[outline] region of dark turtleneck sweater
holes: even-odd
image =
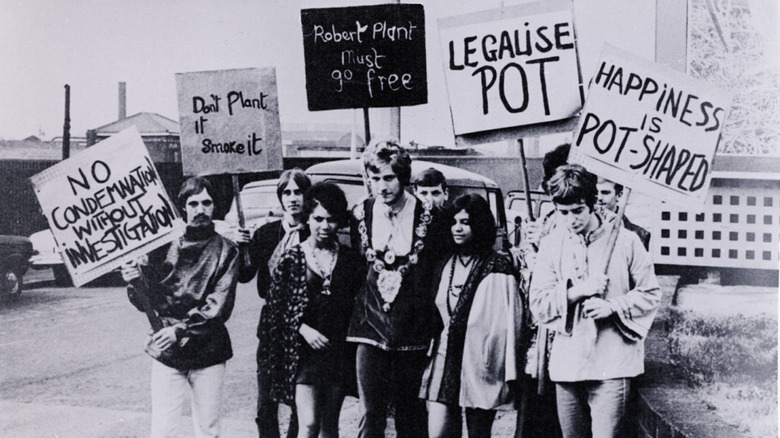
[[[209,227],[188,227],[182,237],[149,253],[147,262],[140,265],[148,285],[151,304],[165,326],[183,323],[185,329],[179,335],[180,339],[187,338],[186,344],[175,351],[158,359],[167,366],[185,370],[203,368],[221,363],[232,357],[232,350],[229,336],[224,324],[230,316],[234,305],[238,270],[238,250],[235,244],[217,234],[212,223]],[[131,301],[138,309],[144,311],[133,287],[129,285],[128,294]]]

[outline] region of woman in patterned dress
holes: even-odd
[[[347,202],[343,193],[335,184],[318,182],[305,193],[303,211],[310,233],[309,237],[283,254],[274,273],[271,296],[277,308],[281,309],[275,331],[271,335],[272,352],[269,364],[272,382],[271,394],[274,399],[296,407],[298,416],[299,437],[338,437],[339,412],[347,389],[354,384],[354,357],[346,343],[346,334],[357,289],[361,285],[359,271],[364,263],[347,247],[339,244],[337,232],[347,221]]]

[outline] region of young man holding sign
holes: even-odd
[[[548,328],[556,332],[549,360],[549,376],[556,384],[557,410],[564,437],[625,437],[624,421],[631,379],[644,372],[644,340],[655,316],[662,293],[658,285],[650,257],[636,235],[620,225],[614,243],[610,237],[615,221],[594,208],[597,198],[596,177],[577,164],[558,167],[548,185],[559,219],[558,225],[541,242],[530,289],[530,306],[535,317]]]
[[[187,225],[184,237],[151,252],[141,261],[131,261],[122,266],[122,278],[129,283],[128,294],[131,303],[141,310],[146,312],[155,331],[147,344],[146,351],[153,357],[151,385],[152,397],[152,438],[167,437],[176,434],[176,418],[181,415],[187,387],[191,389],[192,415],[196,437],[219,437],[221,400],[226,361],[233,356],[229,335],[225,326],[234,306],[238,267],[238,250],[236,245],[216,233],[212,219],[214,203],[210,184],[204,178],[194,177],[184,182],[177,201],[185,213]]]

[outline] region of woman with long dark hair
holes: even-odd
[[[428,426],[430,438],[460,437],[462,428],[462,412],[464,408],[469,437],[488,437],[498,408],[512,409],[512,396],[509,383],[518,379],[522,358],[517,357],[520,335],[523,304],[517,281],[517,275],[510,260],[492,250],[496,234],[495,220],[485,199],[475,194],[467,194],[456,199],[450,208],[452,216],[451,225],[452,251],[444,257],[435,272],[435,302],[440,318],[431,353],[430,361],[424,375],[421,390],[421,397],[427,400],[429,416]]]
[[[346,335],[357,289],[361,284],[362,261],[348,248],[339,244],[337,231],[346,224],[348,212],[344,193],[333,183],[317,183],[304,194],[303,215],[309,231],[309,237],[288,250],[282,255],[274,272],[270,296],[276,308],[283,309],[278,313],[277,330],[271,333],[272,352],[269,362],[272,385],[271,394],[274,399],[296,407],[298,418],[298,437],[337,437],[340,408],[348,387],[354,386],[354,357],[346,343]]]

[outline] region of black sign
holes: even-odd
[[[309,111],[354,108],[407,106],[427,103],[427,84],[424,10],[422,5],[410,4],[385,5],[302,10],[301,16],[306,70],[306,83]]]

